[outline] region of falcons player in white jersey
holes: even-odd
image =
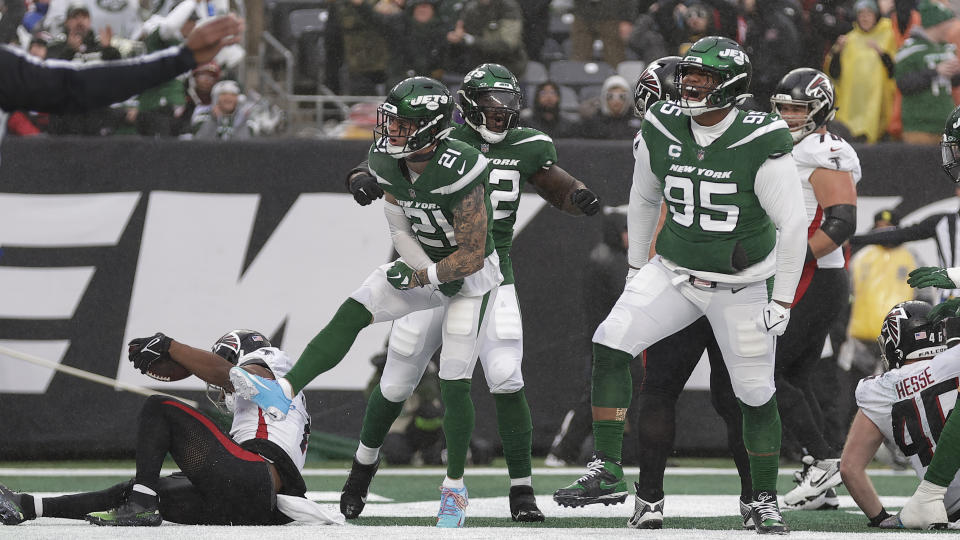
[[[302,393],[293,398],[294,407],[283,420],[273,420],[249,400],[233,397],[228,371],[236,366],[265,378],[281,377],[292,367],[293,361],[258,331],[234,330],[219,338],[210,352],[182,344],[161,333],[129,342],[129,359],[145,374],[153,362],[173,360],[214,388],[234,415],[228,437],[203,413],[176,399],[158,395],[149,397],[141,410],[137,428],[136,478],[101,491],[49,498],[16,493],[0,485],[0,521],[9,526],[42,516],[83,519],[98,525],[121,526],[157,526],[164,520],[184,524],[221,525],[269,525],[300,521],[314,524],[343,522],[304,497],[306,487],[301,475],[310,431],[310,420]],[[160,477],[161,466],[168,451],[182,471],[169,477]]]
[[[864,378],[857,387],[856,398],[859,409],[851,426],[841,459],[841,473],[846,487],[873,527],[879,526],[888,516],[866,472],[866,468],[883,441],[896,445],[909,459],[919,478],[923,479],[938,447],[946,419],[955,406],[960,385],[960,346],[948,349],[943,322],[931,315],[931,305],[921,301],[909,301],[895,305],[884,320],[879,338],[883,362],[888,371],[880,375]],[[945,527],[947,519],[955,522],[960,516],[960,478],[955,477],[945,490],[940,517],[928,525],[932,527]],[[942,451],[955,451],[945,447]]]
[[[791,433],[804,449],[804,468],[795,475],[798,486],[783,496],[788,506],[809,509],[839,506],[834,487],[840,483],[838,450],[831,447],[823,435],[823,415],[815,396],[812,382],[830,326],[846,305],[849,288],[842,245],[856,230],[856,183],[862,178],[858,156],[849,144],[827,130],[827,124],[835,115],[833,86],[826,75],[814,69],[800,67],[783,76],[771,100],[774,112],[780,114],[790,127],[794,141],[793,156],[800,176],[806,212],[809,219],[807,257],[792,309],[791,323],[777,343],[775,378],[779,405],[784,431]]]

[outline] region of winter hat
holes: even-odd
[[[955,16],[951,10],[942,4],[928,0],[921,0],[916,9],[919,13],[921,17],[921,23],[923,28],[929,28],[936,25],[951,19]]]

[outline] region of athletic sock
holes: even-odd
[[[516,392],[507,394],[493,394],[496,408],[498,431],[500,435],[503,447],[503,451],[510,479],[531,477],[532,420],[523,388]]]
[[[776,492],[779,463],[779,458],[781,435],[781,424],[775,395],[766,403],[758,407],[753,407],[740,402],[740,406],[743,414],[743,439],[750,463],[750,468],[753,491],[758,492],[764,491],[771,492]]]
[[[445,407],[443,426],[447,447],[447,477],[457,479],[462,478],[464,471],[475,419],[475,413],[473,404],[470,394],[471,381],[467,379],[453,380],[446,380],[440,379],[441,397]]]
[[[20,506],[26,520],[30,520],[35,519],[41,515],[42,515],[42,497],[32,497],[34,496],[24,493],[20,494]]]
[[[368,448],[380,448],[390,428],[402,412],[404,402],[394,402],[387,399],[382,395],[381,388],[378,383],[371,393],[363,419],[360,437],[360,442]]]
[[[954,449],[960,448],[960,414],[950,413],[937,442],[937,448],[924,476],[924,480],[942,487],[946,487],[950,485],[960,468],[960,453]]]
[[[462,489],[466,486],[462,477],[452,479],[448,474],[442,482],[442,486],[451,489]]]
[[[530,476],[519,478],[510,478],[510,487],[519,486],[532,486],[532,477]]]
[[[632,395],[632,380],[630,370],[630,362],[634,359],[629,353],[594,343],[593,348],[593,361],[591,399],[592,405],[596,407],[622,409],[624,416],[629,407]],[[593,420],[593,428],[596,450],[605,454],[607,458],[617,461],[621,461],[624,424],[625,418],[614,420]]]
[[[34,497],[24,494],[22,498],[25,516],[29,519],[42,516],[75,519],[83,519],[85,515],[92,512],[103,511],[118,507],[123,502],[125,494],[129,492],[131,484],[129,481],[117,484],[101,491],[66,495],[55,497]]]
[[[338,365],[353,344],[359,332],[373,321],[369,310],[353,298],[348,298],[340,307],[332,319],[309,343],[294,366],[284,377],[291,385],[294,396],[316,377]]]
[[[379,457],[380,447],[374,447],[372,448],[367,446],[362,442],[360,442],[356,451],[355,456],[356,461],[364,465],[371,465],[375,463]]]
[[[620,462],[622,458],[622,446],[624,427],[624,421],[606,420],[593,420],[594,445],[596,451],[603,452],[607,459]]]

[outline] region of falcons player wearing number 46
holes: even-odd
[[[814,393],[812,379],[815,374],[829,328],[846,305],[849,294],[849,285],[841,246],[854,233],[856,225],[856,184],[862,175],[859,160],[852,147],[841,138],[827,131],[827,124],[835,114],[833,85],[825,74],[812,68],[798,68],[784,76],[771,99],[772,109],[787,122],[794,140],[793,156],[799,173],[809,222],[806,260],[791,315],[791,324],[777,343],[775,374],[779,408],[785,430],[791,433],[805,450],[804,467],[795,477],[799,485],[783,496],[787,505],[805,509],[838,508],[838,500],[834,488],[841,480],[839,472],[839,451],[828,444],[823,434],[823,416]]]

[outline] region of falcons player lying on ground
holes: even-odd
[[[885,373],[862,379],[855,392],[859,409],[851,426],[841,459],[841,474],[846,488],[869,520],[869,526],[888,528],[944,528],[948,519],[954,521],[960,518],[960,484],[954,467],[949,477],[935,484],[929,481],[934,456],[943,453],[957,455],[956,439],[945,439],[947,418],[955,404],[960,383],[960,347],[947,348],[943,319],[924,301],[908,301],[895,305],[884,320],[879,338]],[[895,443],[910,460],[921,482],[918,492],[925,499],[911,509],[909,502],[898,516],[890,516],[885,510],[866,472],[867,466],[884,440]]]
[[[780,412],[784,431],[793,435],[804,450],[803,469],[794,475],[798,486],[784,495],[784,503],[795,508],[810,509],[838,508],[839,501],[833,488],[841,482],[839,471],[839,451],[831,447],[824,436],[824,418],[814,391],[812,375],[828,369],[818,366],[828,331],[847,304],[850,284],[841,245],[854,233],[856,226],[856,184],[861,178],[860,162],[854,149],[841,138],[828,131],[827,126],[835,114],[833,85],[825,74],[812,68],[797,68],[782,77],[771,100],[772,109],[787,122],[794,140],[793,155],[800,178],[808,221],[807,255],[792,309],[791,323],[782,337],[777,341],[775,378]]]
[[[145,374],[153,362],[172,359],[215,388],[234,417],[229,436],[220,431],[211,419],[181,401],[156,394],[147,399],[140,413],[137,430],[136,477],[101,491],[53,497],[42,497],[13,492],[0,484],[0,521],[9,526],[40,517],[83,519],[100,526],[159,526],[163,520],[184,524],[205,525],[277,525],[297,521],[313,524],[343,523],[343,516],[330,517],[321,507],[304,498],[306,487],[301,475],[311,424],[302,393],[294,397],[296,408],[279,422],[263,414],[253,402],[233,396],[228,372],[235,366],[269,379],[286,374],[293,362],[258,331],[234,330],[219,338],[210,352],[182,344],[160,333],[129,342],[129,359]],[[160,478],[161,466],[168,451],[182,471]]]

